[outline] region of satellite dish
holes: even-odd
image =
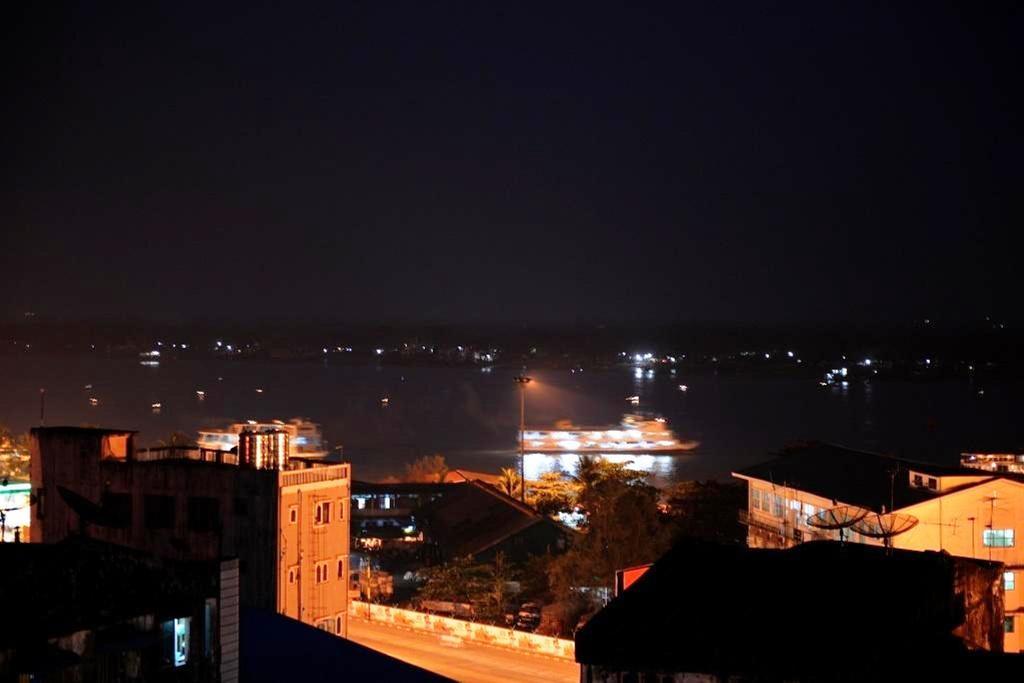
[[[900,513],[871,513],[853,525],[854,530],[865,536],[883,539],[885,547],[891,547],[891,539],[915,527],[919,522],[918,518],[912,515]]]
[[[823,510],[807,518],[806,524],[813,528],[825,530],[839,530],[839,541],[844,541],[844,529],[851,527],[868,515],[870,511],[860,507],[848,505],[840,505],[832,508]]]
[[[861,520],[869,514],[869,510],[855,506],[843,505],[823,510],[807,518],[807,524],[812,527],[827,530],[834,530],[848,528]]]

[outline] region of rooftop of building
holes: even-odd
[[[40,435],[44,434],[49,435],[63,434],[82,435],[87,434],[110,435],[133,435],[138,433],[138,430],[77,426],[42,426],[30,428],[31,435]]]
[[[449,484],[444,496],[433,502],[421,514],[428,522],[430,539],[443,547],[454,557],[478,554],[489,549],[516,534],[536,524],[550,524],[563,528],[567,535],[575,532],[542,515],[531,507],[483,482],[469,481],[458,484]]]
[[[296,620],[266,611],[245,608],[241,609],[240,647],[240,679],[252,683],[290,681],[333,683],[341,678],[356,680],[379,681],[441,682],[449,679],[351,641],[325,632]]]
[[[811,672],[830,672],[858,669],[877,672],[879,661],[928,653],[932,662],[940,655],[964,654],[968,648],[952,633],[964,620],[965,601],[973,597],[955,594],[955,578],[977,573],[978,602],[997,589],[1001,565],[931,552],[893,551],[861,544],[809,542],[787,550],[761,550],[684,540],[662,557],[639,580],[588,621],[576,636],[576,661],[626,671],[707,672],[762,676],[756,680],[800,678]],[[983,630],[1001,640],[1001,610]]]
[[[835,502],[856,505],[876,511],[898,509],[936,497],[937,492],[928,488],[911,485],[910,471],[933,477],[985,477],[984,473],[974,469],[917,462],[869,452],[859,451],[832,444],[814,443],[785,450],[780,456],[759,464],[736,471],[735,476],[757,479],[831,499]]]
[[[164,560],[126,547],[78,536],[73,536],[56,543],[0,543],[0,565],[3,569],[3,580],[0,584],[0,601],[6,613],[18,618],[0,620],[0,646],[37,643],[84,628],[106,626],[143,614],[155,614],[169,617],[182,616],[182,608],[188,601],[217,595],[216,583],[219,572],[217,563]]]

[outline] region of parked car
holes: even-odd
[[[522,604],[516,616],[514,627],[517,630],[533,632],[539,626],[541,618],[541,606],[537,603],[530,602]]]

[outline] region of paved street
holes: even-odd
[[[440,636],[371,622],[350,616],[349,625],[349,636],[351,640],[459,681],[493,683],[512,682],[535,683],[547,682],[576,683],[579,679],[579,667],[576,663],[545,656],[523,653],[501,648],[465,641],[458,645],[446,643]]]

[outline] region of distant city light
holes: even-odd
[[[679,384],[678,387],[680,391],[684,392],[688,391],[688,386],[684,384]]]
[[[793,351],[787,351],[787,355],[789,358],[793,358],[795,354],[794,353]]]
[[[376,348],[375,351],[376,355],[382,355],[384,351],[383,350],[382,348]]]

